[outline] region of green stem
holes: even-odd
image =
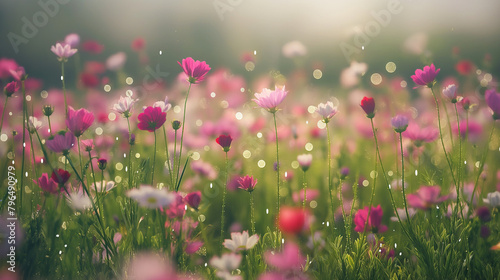
[[[62,61],[61,64],[61,77],[63,90],[65,106],[65,112],[66,120],[68,117],[68,107],[66,94],[65,81],[64,61]]]
[[[130,142],[131,135],[131,131],[129,117],[126,117],[128,126],[129,138],[129,159],[129,166],[128,170],[129,174],[128,173],[129,181],[129,189],[131,189],[133,185],[132,178],[133,171],[132,170],[132,146]]]
[[[156,153],[156,143],[157,145],[156,136],[156,130],[154,130],[154,152],[153,157],[152,174],[151,184],[154,188],[154,175],[155,169]]]
[[[182,127],[181,138],[179,156],[178,161],[177,174],[176,187],[179,183],[177,180],[179,180],[179,176],[181,160],[183,145],[183,141],[185,124],[186,110],[188,97],[190,92],[191,86],[192,85],[190,82],[189,87],[186,96],[184,104],[183,115]]]
[[[23,98],[23,123],[22,130],[23,128],[22,151],[22,163],[21,170],[20,189],[20,193],[19,198],[20,202],[19,214],[20,218],[22,216],[23,200],[23,192],[24,173],[25,151],[25,149],[26,145],[25,140],[27,125],[26,126],[27,118],[27,108],[26,97],[25,84],[23,79],[21,82],[22,86]]]
[[[456,191],[457,195],[456,202],[456,206],[454,210],[454,214],[455,218],[457,216],[457,212],[459,209],[463,219],[463,217],[462,206],[458,203],[460,203],[460,189],[462,173],[462,143],[462,138],[460,126],[460,122],[456,102],[455,104],[455,110],[457,121],[458,132],[459,148],[459,159],[457,169],[457,177],[458,183],[456,186]]]
[[[328,124],[328,122],[324,122],[326,123],[327,139],[328,147],[327,145],[328,163],[328,186],[329,194],[331,209],[331,215],[332,219],[331,223],[332,229],[334,228],[335,218],[335,213],[333,199],[333,195],[331,175],[331,141],[329,129]]]
[[[51,126],[50,116],[47,116],[48,121],[49,131],[49,132],[52,137],[53,134]]]
[[[6,110],[7,112],[7,107],[9,96],[7,96],[5,101],[2,114],[0,122],[0,135],[2,130],[3,125],[4,117]]]
[[[226,166],[225,179],[225,183],[223,189],[221,217],[221,230],[220,239],[221,251],[223,247],[223,245],[222,244],[224,240],[224,232],[225,214],[226,194],[227,185],[228,175],[229,166],[228,155],[226,151]]]
[[[254,205],[254,201],[253,192],[254,191],[250,192],[250,198],[251,222],[252,235],[255,234],[256,234],[255,226],[255,222]]]
[[[277,214],[279,214],[280,208],[280,168],[279,155],[278,136],[277,129],[276,116],[276,112],[274,112],[273,115],[275,129],[276,145],[276,152],[277,172]]]
[[[441,125],[441,120],[440,115],[439,104],[436,96],[432,87],[430,87],[432,93],[435,101],[438,117],[438,125],[440,134],[440,138],[443,150],[451,173],[452,179],[455,185],[457,185],[457,182],[453,172],[453,169],[447,152],[444,144],[443,135]]]
[[[343,221],[347,237],[347,245],[349,249],[350,247],[350,230],[349,230],[347,218],[346,213],[344,207],[343,197],[342,186],[342,178],[339,178],[339,186],[338,190],[340,198],[340,202],[342,211]]]
[[[80,145],[80,137],[77,137],[77,145],[79,157],[80,166],[81,168],[81,173],[83,179],[85,176],[84,167],[82,163],[82,159]]]
[[[173,172],[175,172],[176,160],[177,148],[177,130],[175,130],[174,133],[174,144],[173,161],[172,166]],[[178,186],[177,185],[178,172],[174,174],[171,175],[175,178],[173,180],[175,183],[174,187]]]
[[[165,126],[163,126],[163,130],[165,146],[166,154],[167,164],[171,181],[171,187],[174,188],[176,187],[173,184],[173,174],[171,168],[171,164],[169,154],[168,143],[167,139]]]
[[[303,208],[304,210],[306,206],[307,194],[307,186],[306,177],[306,173],[304,170],[303,175],[303,188],[304,192],[303,201]]]
[[[488,140],[485,145],[483,155],[477,175],[475,182],[473,191],[471,197],[470,205],[472,205],[474,196],[478,183],[479,179],[484,167],[485,161],[486,161],[488,148],[492,138],[493,134],[494,134],[495,124],[493,123],[492,127]],[[471,211],[473,207],[469,207],[469,211]]]
[[[402,176],[402,185],[401,189],[402,189],[403,200],[406,216],[407,221],[409,225],[410,228],[411,226],[410,216],[409,214],[407,206],[407,203],[405,191],[405,178],[404,171],[405,173],[404,164],[404,154],[402,138],[402,134],[400,131],[399,136],[400,140],[401,158],[401,162],[402,166],[401,170]]]

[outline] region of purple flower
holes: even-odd
[[[486,91],[485,95],[485,99],[487,104],[493,112],[493,119],[496,120],[500,119],[500,94],[495,91],[497,90],[493,89],[490,89]]]
[[[451,84],[444,88],[442,92],[445,97],[451,100],[452,103],[457,103],[457,92],[456,94],[457,88],[455,84]]]
[[[405,131],[407,129],[409,121],[407,117],[403,115],[397,115],[391,119],[391,124],[393,128],[397,133],[401,133]]]
[[[45,143],[47,147],[48,148],[54,152],[58,153],[62,152],[63,154],[67,154],[69,151],[74,145],[76,139],[74,135],[71,133],[64,131],[60,131],[55,135],[49,138]]]

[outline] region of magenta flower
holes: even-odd
[[[406,130],[402,135],[405,137],[410,139],[414,141],[416,146],[421,146],[423,142],[431,142],[435,140],[436,140],[439,135],[439,131],[436,128],[432,127],[420,128],[417,124],[413,123],[410,123]]]
[[[24,67],[18,67],[18,68],[14,70],[10,69],[9,70],[11,76],[17,81],[21,81],[26,79],[27,77]]]
[[[58,192],[59,190],[59,188],[56,182],[51,177],[50,179],[47,173],[43,173],[41,177],[37,179],[39,180],[34,182],[37,183],[38,183],[39,187],[43,190],[50,193],[54,194]]]
[[[229,135],[220,135],[216,140],[217,144],[219,144],[226,153],[230,150],[232,140],[233,140],[231,136]]]
[[[9,83],[4,87],[4,93],[9,97],[13,95],[15,93],[19,91],[20,87],[20,83],[17,81],[13,81]]]
[[[434,64],[429,65],[431,66],[426,66],[422,69],[424,70],[418,69],[415,71],[415,75],[410,76],[416,84],[422,86],[432,87],[435,81],[436,75],[440,72],[440,68],[436,70]]]
[[[56,45],[51,46],[51,51],[58,56],[58,60],[61,61],[65,61],[70,57],[74,55],[78,50],[77,49],[73,49],[70,44],[65,43],[61,44],[62,43],[56,43]]]
[[[190,57],[186,57],[188,58],[182,60],[182,65],[179,61],[178,63],[183,69],[184,73],[188,76],[188,82],[192,84],[195,84],[200,82],[204,80],[205,76],[211,69],[208,64],[204,61],[201,62],[197,60],[195,62],[194,59]]]
[[[409,121],[407,117],[403,115],[397,115],[391,119],[391,124],[393,128],[397,133],[401,133],[405,131],[407,129]]]
[[[69,179],[71,175],[68,171],[61,169],[57,169],[52,172],[51,179],[55,182],[60,185],[60,186],[65,184]]]
[[[245,175],[247,176],[241,177],[238,180],[239,187],[237,187],[246,191],[251,192],[253,191],[257,182],[257,179],[254,179],[253,176]]]
[[[191,207],[195,209],[198,209],[198,207],[201,201],[201,191],[195,191],[197,192],[192,192],[186,195],[184,199],[187,204]]]
[[[270,90],[271,89],[264,88],[262,92],[260,93],[255,93],[255,99],[251,99],[255,102],[262,108],[267,109],[269,112],[274,113],[277,111],[277,106],[282,103],[285,97],[286,97],[288,93],[289,92],[285,91],[285,86],[282,87],[284,88],[280,88],[276,86],[274,91]]]
[[[288,242],[284,246],[282,253],[273,253],[269,252],[264,253],[264,258],[268,265],[272,266],[282,271],[301,271],[303,266],[306,264],[306,258],[302,255],[298,246],[293,243]]]
[[[375,115],[374,111],[375,109],[375,103],[373,98],[371,97],[366,97],[365,95],[361,101],[360,105],[365,112],[368,118],[373,118]]]
[[[379,204],[377,207],[372,207],[370,212],[370,216],[368,219],[368,230],[374,233],[382,233],[388,230],[386,225],[381,225],[383,214],[382,208]],[[362,209],[358,210],[354,217],[354,222],[356,226],[355,229],[356,232],[364,232],[369,210],[368,205]]]
[[[9,78],[11,75],[10,70],[14,70],[18,68],[19,66],[15,60],[13,59],[4,58],[0,58],[0,79],[4,80]]]
[[[63,154],[67,154],[71,148],[73,148],[76,139],[74,135],[65,131],[60,131],[55,135],[50,137],[45,143],[47,147],[48,148],[54,152],[58,153],[62,152]]]
[[[194,241],[190,242],[187,242],[186,248],[185,251],[187,254],[191,255],[195,253],[203,246],[203,242],[201,241]]]
[[[143,113],[139,114],[138,117],[139,122],[137,126],[138,128],[142,130],[146,130],[150,132],[153,132],[164,124],[166,120],[166,113],[162,112],[161,108],[157,107],[152,107],[150,106],[145,109]]]
[[[66,121],[66,124],[69,130],[77,137],[81,136],[94,122],[94,114],[83,108],[78,110],[74,110],[71,106],[68,106],[68,117]]]
[[[441,190],[439,186],[422,186],[417,192],[416,194],[407,194],[407,200],[408,204],[412,207],[424,210],[428,210],[436,204],[440,203],[448,199],[448,196],[440,196]]]
[[[496,120],[500,119],[500,94],[495,91],[497,90],[493,89],[490,89],[486,91],[485,95],[485,99],[487,104],[493,112],[493,119]]]

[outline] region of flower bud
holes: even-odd
[[[98,160],[98,167],[100,170],[104,170],[106,168],[107,164],[107,159],[101,158],[99,159]]]
[[[50,105],[45,105],[42,110],[43,114],[48,117],[49,117],[53,114],[54,110],[54,107]]]
[[[175,130],[177,130],[181,128],[181,122],[177,120],[174,120],[172,123],[172,128]]]

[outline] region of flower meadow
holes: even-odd
[[[2,84],[0,139],[1,143],[0,236],[0,279],[135,279],[139,280],[203,279],[500,279],[500,177],[499,146],[500,94],[488,60],[476,63],[456,56],[456,65],[439,65],[430,60],[415,66],[413,76],[386,75],[378,82],[366,75],[369,65],[357,61],[341,71],[340,82],[332,81],[326,86],[312,86],[299,64],[289,76],[276,71],[251,77],[240,76],[225,68],[213,69],[203,58],[181,57],[170,63],[179,67],[171,83],[147,78],[148,73],[125,68],[126,60],[137,59],[143,66],[150,63],[144,38],[134,39],[129,48],[100,61],[93,56],[102,52],[103,44],[72,34],[46,48],[60,68],[60,86],[45,89],[42,81],[30,76],[30,70],[9,58],[0,58],[0,77]],[[243,64],[256,63],[256,54],[244,54]]]

